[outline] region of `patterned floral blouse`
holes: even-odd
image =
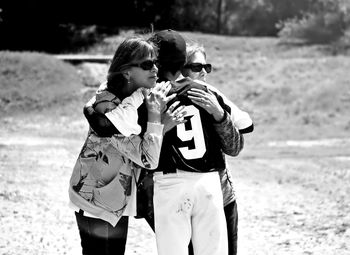
[[[122,215],[128,203],[131,193],[131,189],[136,188],[132,184],[136,178],[137,172],[140,168],[155,169],[158,165],[160,152],[163,136],[163,125],[155,123],[148,122],[146,131],[142,136],[138,135],[132,135],[128,137],[120,135],[114,135],[111,137],[100,137],[90,128],[88,135],[76,162],[70,181],[69,194],[71,202],[76,206],[84,211],[108,222],[115,226]],[[121,101],[115,97],[109,99],[117,104]],[[107,97],[100,97],[103,101]],[[97,102],[100,99],[96,97]]]

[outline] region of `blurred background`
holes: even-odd
[[[336,51],[343,47],[348,49],[350,19],[349,14],[349,1],[345,0],[211,0],[204,1],[198,0],[135,0],[125,1],[117,0],[113,1],[103,0],[86,2],[82,0],[69,1],[65,0],[48,2],[43,0],[17,1],[3,0],[0,4],[0,30],[1,36],[0,49],[21,50],[33,50],[49,52],[63,52],[77,50],[102,40],[106,36],[117,33],[126,28],[132,28],[139,32],[147,32],[169,28],[182,31],[194,31],[206,33],[236,36],[266,36],[279,37],[285,39],[298,39],[305,43],[326,43],[337,44]]]

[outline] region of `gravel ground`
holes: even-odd
[[[229,159],[228,163],[236,181],[239,213],[239,254],[332,254],[341,255],[350,254],[350,190],[349,186],[350,176],[350,157],[348,141],[327,146],[313,142],[311,147],[299,146],[297,142],[275,145],[277,143],[249,145],[255,137],[249,137],[246,141],[246,147],[239,157]],[[40,127],[52,124],[18,119],[5,120],[5,127],[0,133],[0,223],[1,227],[0,240],[0,254],[36,254],[80,254],[80,242],[73,213],[68,207],[68,183],[75,160],[84,141],[84,131],[73,137],[65,138],[57,137],[57,128],[43,134]],[[131,219],[126,255],[137,254],[147,255],[156,254],[154,235],[143,220]],[[76,120],[76,130],[87,130],[83,121]]]

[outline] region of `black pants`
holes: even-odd
[[[83,216],[83,212],[78,212],[80,213],[75,213],[80,235],[81,239],[82,253],[84,255],[124,255],[126,242],[127,238],[128,224],[128,217],[124,216],[119,220],[118,224],[114,227],[109,223],[105,221],[100,219]]]
[[[227,224],[229,252],[229,255],[235,255],[237,254],[237,250],[238,230],[238,216],[237,205],[236,201],[233,201],[233,202],[229,204],[224,207],[225,215]]]

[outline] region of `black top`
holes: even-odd
[[[178,94],[168,105],[175,101],[180,101],[180,105],[185,105],[186,117],[187,122],[176,126],[165,134],[163,141],[160,158],[159,165],[156,171],[162,171],[165,173],[169,173],[173,172],[177,169],[194,172],[208,172],[221,170],[225,169],[225,160],[221,149],[220,140],[213,124],[215,120],[208,112],[192,103],[187,96],[187,91],[193,88],[198,88],[207,91],[207,87],[190,79],[185,79],[178,82],[172,82],[173,87],[169,93],[170,96],[173,92]],[[224,110],[230,113],[230,109],[227,105],[223,103],[223,99],[217,94],[213,92]]]

